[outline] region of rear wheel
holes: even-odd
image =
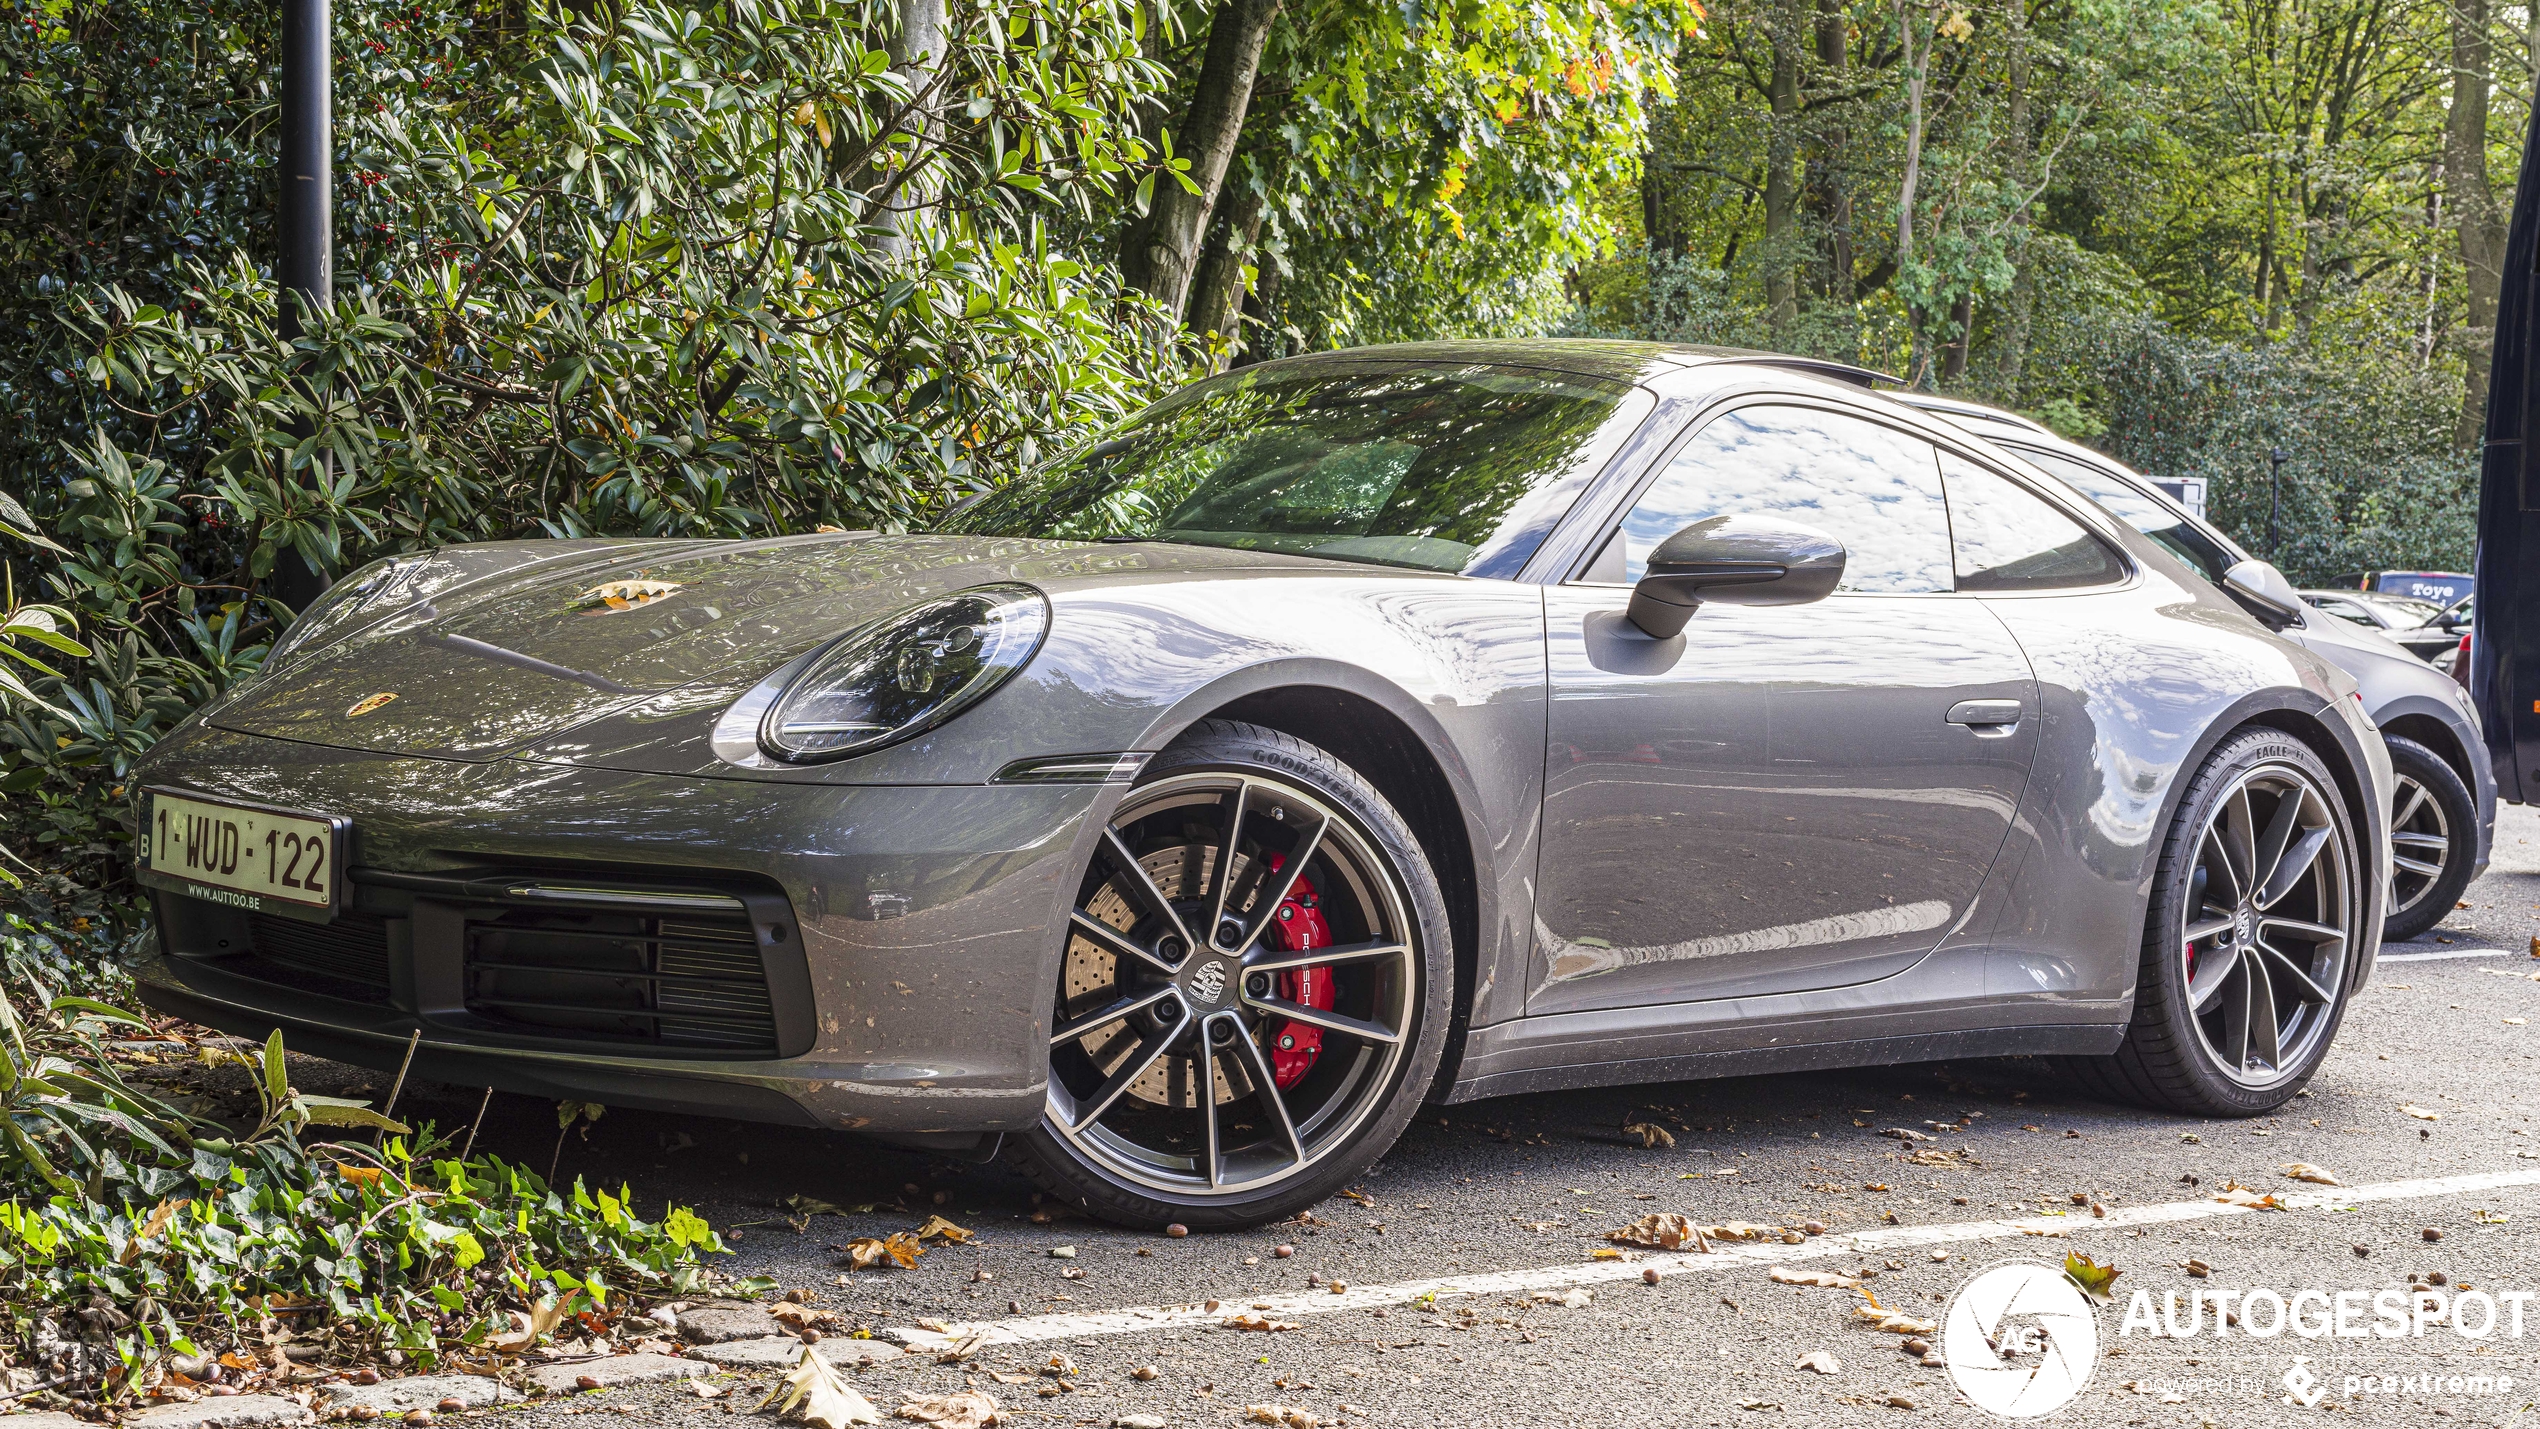
[[[1049,1098],[1041,1125],[1014,1144],[1019,1162],[1042,1185],[1083,1211],[1127,1224],[1232,1228],[1284,1217],[1339,1190],[1395,1141],[1436,1071],[1446,1023],[1448,930],[1441,893],[1409,827],[1368,783],[1325,751],[1272,730],[1212,720],[1156,758],[1110,820],[1075,892],[1050,1033]]]
[[[2455,909],[2460,894],[2468,885],[2476,856],[2477,825],[2474,799],[2459,775],[2432,750],[2413,740],[2393,736],[2386,740],[2397,783],[2393,807],[2393,910],[2386,921],[2385,942],[2407,941],[2428,931]]]
[[[2252,730],[2225,741],[2191,782],[2173,823],[2152,890],[2133,1018],[2125,1042],[2111,1058],[2072,1059],[2073,1072],[2102,1094],[2196,1115],[2247,1116],[2273,1111],[2294,1096],[2323,1062],[2342,1014],[2356,957],[2364,891],[2349,814],[2327,769],[2307,746],[2276,730]]]

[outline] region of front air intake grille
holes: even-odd
[[[385,918],[348,912],[330,923],[316,923],[265,914],[252,914],[246,919],[251,953],[225,961],[224,968],[242,976],[340,1000],[385,1004],[391,997],[389,940]]]
[[[507,1029],[538,1036],[725,1053],[777,1054],[777,1020],[752,919],[738,900],[698,899],[705,906],[671,911],[640,908],[515,907],[499,912],[471,909],[464,930],[465,1006],[470,1013]]]

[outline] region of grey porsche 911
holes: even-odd
[[[466,1085],[854,1132],[950,1155],[1006,1154],[1069,1205],[1130,1224],[1251,1225],[1325,1198],[1385,1150],[1419,1106],[1541,1089],[2006,1054],[2054,1055],[2095,1090],[2207,1117],[2276,1109],[2316,1073],[2379,945],[2390,856],[2391,765],[2349,677],[2256,620],[2282,592],[2199,579],[2163,548],[2003,451],[1880,395],[1853,369],[1737,351],[1549,341],[1385,347],[1267,363],[1186,387],[1079,454],[959,507],[924,535],[814,534],[745,541],[547,540],[446,547],[358,570],[301,614],[262,669],[157,746],[136,786],[157,939],[133,954],[150,1003],[208,1024],[366,1063]]]

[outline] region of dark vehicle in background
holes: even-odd
[[[2475,564],[2478,593],[2468,654],[2470,687],[2501,796],[2518,804],[2540,801],[2540,460],[2533,450],[2535,412],[2540,412],[2540,264],[2540,108],[2536,108],[2520,169],[2508,242],[2500,269],[2499,305],[2491,360]]]
[[[2375,631],[2430,664],[2446,666],[2458,644],[2464,625],[2450,609],[2427,600],[2366,591],[2316,589],[2299,592],[2306,604],[2329,615]]]
[[[2394,896],[2385,936],[2396,941],[2420,936],[2452,911],[2462,889],[2487,866],[2492,841],[2497,782],[2480,753],[2482,740],[2464,688],[2387,637],[2396,633],[2372,619],[2371,612],[2401,599],[2351,591],[2300,592],[2308,608],[2277,613],[2268,623],[2354,675],[2371,714],[2384,733],[2398,783],[2394,804]],[[2279,584],[2285,578],[2170,497],[2162,484],[2017,414],[1954,399],[1900,392],[1899,399],[1962,426],[2082,491],[2149,536],[2216,585],[2254,605],[2256,599],[2230,578],[2235,568],[2260,567]],[[2447,663],[2463,624],[2440,632]],[[2424,614],[2449,615],[2423,602],[2406,601]]]

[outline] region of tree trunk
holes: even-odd
[[[2508,210],[2490,187],[2487,140],[2491,59],[2490,0],[2451,0],[2452,96],[2446,123],[2443,175],[2466,276],[2466,299],[2461,351],[2465,366],[2463,402],[2452,437],[2456,451],[2473,452],[2482,438]]]
[[[1797,318],[1795,254],[1791,250],[1798,196],[1794,173],[1800,93],[1800,23],[1794,0],[1779,0],[1769,24],[1772,59],[1768,96],[1772,115],[1765,187],[1765,285],[1770,327],[1777,346],[1785,342]]]
[[[1907,377],[1909,386],[1921,387],[1927,374],[1928,356],[1926,324],[1916,292],[1918,281],[1912,271],[1915,259],[1915,206],[1925,132],[1924,91],[1929,52],[1917,50],[1913,0],[1896,0],[1908,103],[1906,149],[1898,201],[1898,224],[1894,264],[1909,322],[1909,363]]]
[[[2010,178],[2021,201],[2009,234],[2008,253],[2015,275],[2000,328],[1995,383],[2000,400],[2016,405],[2020,400],[2037,287],[2028,249],[2035,224],[2029,197],[2035,186],[2035,138],[2030,107],[2030,57],[2025,0],[2008,6],[2008,68],[2007,123]]]
[[[1645,246],[1651,256],[1672,255],[1681,250],[1681,238],[1670,226],[1665,193],[1665,171],[1661,162],[1657,145],[1653,140],[1644,154],[1640,190]]]
[[[1973,298],[1971,293],[1960,293],[1951,306],[1952,335],[1943,343],[1941,354],[1941,381],[1954,382],[1963,376],[1967,367],[1972,334]]]
[[[1264,217],[1264,200],[1257,184],[1240,181],[1199,268],[1190,299],[1187,327],[1208,341],[1215,355],[1211,367],[1222,371],[1241,347],[1239,321],[1248,287],[1242,269],[1251,261]]]
[[[1256,280],[1242,307],[1242,319],[1250,336],[1231,364],[1239,367],[1285,355],[1286,338],[1275,326],[1276,304],[1283,273],[1275,253],[1263,252]]]
[[[1198,190],[1195,195],[1167,176],[1157,178],[1148,216],[1124,232],[1121,264],[1126,284],[1153,297],[1177,315],[1184,311],[1216,201],[1240,137],[1268,31],[1279,10],[1281,0],[1219,0],[1194,95],[1175,136],[1174,155],[1189,162],[1188,177]]]
[[[947,22],[945,0],[897,0],[898,28],[884,43],[894,69],[914,92],[923,92],[934,80],[945,59]],[[872,218],[876,225],[890,230],[879,245],[884,253],[897,257],[912,248],[911,236],[925,225],[935,186],[922,175],[915,175],[893,195],[886,210]],[[921,151],[930,146],[940,127],[931,105],[916,116],[915,128],[922,140]],[[882,174],[866,175],[867,184],[876,188],[886,181]]]
[[[1816,182],[1821,217],[1827,236],[1824,295],[1830,304],[1849,309],[1856,300],[1855,266],[1857,256],[1853,225],[1853,200],[1845,165],[1849,133],[1841,124],[1827,123],[1818,135],[1818,176]],[[1829,84],[1839,87],[1847,80],[1849,66],[1849,16],[1842,0],[1818,0],[1816,59]]]

